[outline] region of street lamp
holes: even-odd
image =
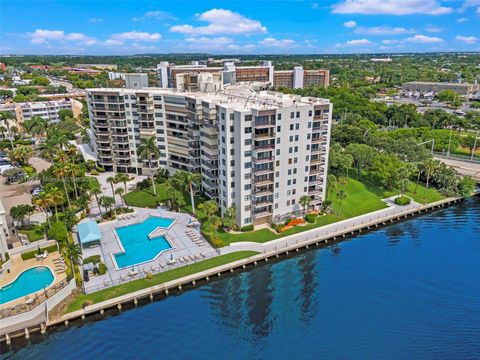
[[[434,149],[435,140],[433,137],[433,139],[416,144],[419,146],[420,145],[426,144],[430,142],[432,143],[431,146],[431,152],[433,155]]]

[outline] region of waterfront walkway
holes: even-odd
[[[263,243],[253,242],[236,242],[220,249],[220,254],[225,254],[238,251],[246,251],[269,252],[278,250],[306,242],[316,238],[322,238],[331,237],[350,230],[354,230],[360,227],[365,227],[365,225],[377,223],[383,219],[389,219],[395,216],[399,216],[411,210],[422,208],[423,205],[413,201],[408,206],[402,206],[396,205],[393,200],[395,196],[384,200],[388,206],[387,208],[323,226],[306,231]]]

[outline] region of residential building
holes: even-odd
[[[148,87],[148,74],[146,73],[126,73],[125,76],[125,87],[131,89],[140,89],[146,87]]]
[[[159,87],[180,89],[177,85],[179,76],[185,78],[185,74],[196,75],[204,73],[218,74],[222,74],[223,84],[233,84],[243,82],[269,82],[271,87],[278,88],[282,87],[299,88],[314,85],[329,86],[329,71],[324,69],[314,70],[304,70],[302,66],[297,66],[292,70],[275,70],[271,61],[264,61],[262,65],[256,66],[236,66],[234,62],[227,61],[223,63],[223,67],[212,67],[196,62],[190,65],[177,65],[166,62],[162,62],[157,65],[157,71],[159,82]]]
[[[402,84],[402,91],[407,92],[416,92],[425,93],[432,92],[435,94],[445,90],[451,90],[455,91],[458,95],[465,96],[472,95],[480,91],[480,84],[460,83],[434,82],[421,82],[413,81]]]
[[[101,166],[113,171],[142,174],[150,174],[161,167],[173,173],[178,169],[202,173],[201,190],[208,196],[218,201],[222,214],[233,204],[237,209],[237,222],[239,226],[279,222],[301,211],[300,197],[307,194],[311,199],[310,208],[320,208],[325,197],[332,105],[328,100],[261,90],[265,83],[228,85],[216,92],[181,92],[171,89],[152,88],[134,89],[87,89],[87,98],[91,122],[91,138]],[[143,159],[136,156],[141,139],[153,136],[161,153],[158,159]]]
[[[7,111],[14,112],[16,116],[16,123],[22,123],[26,120],[30,120],[34,116],[39,116],[52,123],[60,121],[58,114],[58,111],[63,110],[71,110],[76,118],[81,113],[82,107],[82,103],[76,100],[63,98],[64,99],[58,100],[44,101],[6,104],[0,107],[0,111]]]

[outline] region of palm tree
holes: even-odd
[[[194,173],[183,171],[177,171],[174,176],[174,179],[182,186],[188,191],[190,192],[190,196],[192,209],[192,213],[195,214],[194,189],[193,185],[197,183],[200,183],[201,179],[201,175],[198,173]]]
[[[437,167],[437,164],[435,160],[430,158],[431,159],[427,159],[423,164],[423,167],[426,174],[426,189],[428,189],[430,179],[434,172]]]
[[[98,182],[90,182],[89,187],[89,192],[94,195],[99,209],[100,215],[102,215],[102,212],[98,196],[99,195],[103,192],[102,191]]]
[[[123,173],[118,173],[115,175],[116,183],[123,183],[124,187],[124,193],[126,194],[128,193],[127,188],[127,184],[126,184],[130,179],[130,178],[127,174]]]
[[[47,129],[48,125],[48,121],[45,119],[37,115],[35,115],[29,120],[25,120],[24,122],[24,126],[29,133],[33,135],[39,135],[43,137]]]
[[[31,205],[25,204],[27,205],[23,205],[25,210],[25,213],[28,219],[28,227],[30,227],[31,223],[31,215],[35,212],[36,208],[36,207]]]
[[[53,174],[57,177],[61,178],[63,185],[69,208],[71,208],[71,204],[67,188],[66,181],[66,176],[68,176],[68,172],[67,167],[65,163],[57,163],[53,168]]]
[[[20,227],[25,227],[25,216],[27,215],[26,208],[22,205],[18,205],[11,208],[9,213],[12,218],[17,222],[17,226],[20,221]]]
[[[337,197],[339,201],[339,210],[338,212],[339,216],[341,212],[341,208],[343,200],[347,197],[347,194],[345,190],[341,189],[337,192]]]
[[[303,209],[304,214],[305,213],[311,201],[311,199],[308,195],[304,195],[300,197],[299,202]]]
[[[63,192],[57,187],[55,186],[48,189],[48,193],[51,198],[52,202],[53,207],[54,205],[56,219],[58,222],[58,205],[63,204],[65,199]]]
[[[124,193],[124,189],[120,187],[115,190],[115,194],[119,195],[119,196],[121,200],[121,204],[123,208],[124,205],[124,201],[122,196]]]
[[[68,241],[62,250],[62,255],[70,260],[72,278],[75,278],[75,274],[74,265],[78,260],[82,258],[82,254],[81,247],[77,244],[76,244],[72,241]]]
[[[5,133],[7,129],[6,128],[6,127],[2,125],[1,127],[0,125],[0,132],[3,140],[4,136],[5,138]]]
[[[82,175],[82,171],[79,165],[78,165],[74,163],[69,163],[67,164],[66,165],[66,170],[69,176],[73,181],[74,188],[75,192],[75,198],[78,199],[79,195],[77,185],[77,180],[76,180],[78,176]]]
[[[10,142],[11,147],[13,150],[14,146],[13,141],[11,137],[10,128],[10,121],[12,121],[16,119],[16,117],[11,112],[7,111],[4,111],[0,112],[0,122],[2,122],[5,124],[7,131],[7,136]]]
[[[160,156],[160,152],[157,145],[155,137],[151,137],[147,138],[142,138],[140,144],[137,149],[137,154],[140,158],[147,159],[150,171],[152,167],[151,165],[152,159],[152,155],[155,159]],[[155,196],[157,195],[156,191],[154,175],[154,171],[151,171],[151,178],[153,190]]]
[[[115,204],[115,200],[111,197],[107,196],[104,196],[100,197],[100,204],[103,205],[107,213]]]
[[[327,190],[328,198],[331,198],[333,189],[336,189],[337,183],[337,179],[335,175],[331,174],[327,176]]]
[[[30,157],[31,157],[33,153],[33,149],[29,146],[21,145],[22,146],[17,146],[17,147],[10,150],[8,154],[10,159],[14,162],[24,165],[28,164],[28,161]]]
[[[226,211],[224,216],[223,219],[223,225],[228,228],[234,228],[236,224],[236,217],[237,209],[235,205],[233,203]]]
[[[118,183],[117,182],[116,178],[112,176],[111,176],[106,179],[106,180],[111,186],[112,194],[114,202],[114,205],[116,202],[115,195],[114,184]]]
[[[51,227],[50,218],[48,212],[48,208],[54,204],[54,202],[53,198],[51,194],[45,191],[41,191],[37,196],[32,199],[33,204],[39,207],[45,212],[47,219],[47,220],[49,227]]]
[[[214,200],[209,200],[199,205],[199,209],[203,210],[205,213],[207,218],[210,218],[218,212],[218,206],[216,201]]]

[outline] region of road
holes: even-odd
[[[453,168],[460,174],[464,176],[470,176],[479,183],[480,181],[480,163],[471,162],[441,157],[435,157],[435,159],[441,161],[447,165]]]

